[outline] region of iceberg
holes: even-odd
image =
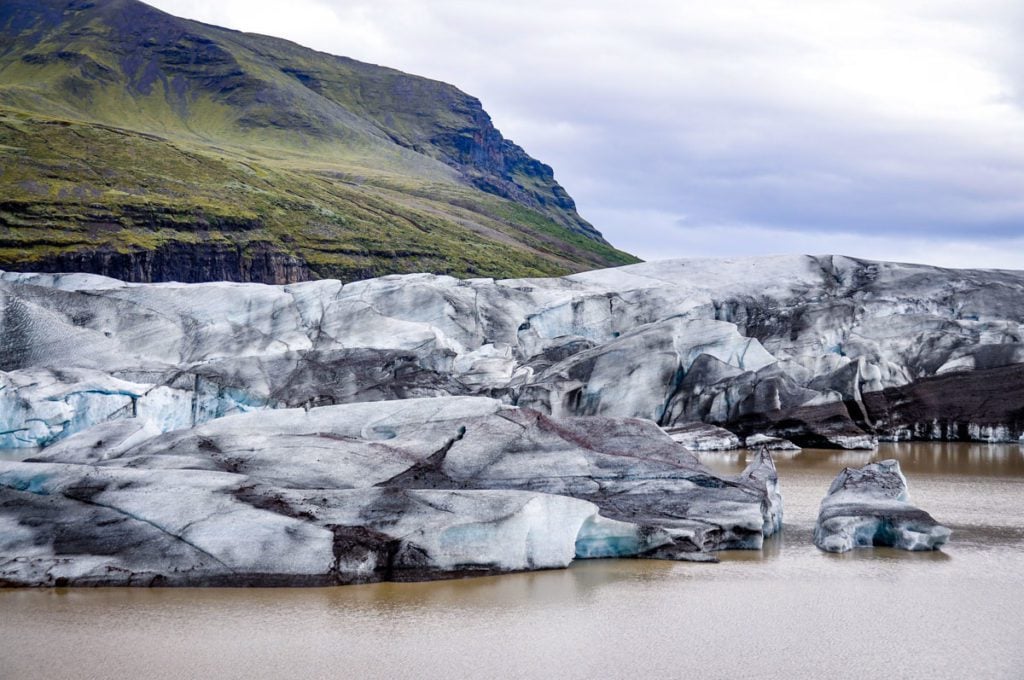
[[[559,419],[484,397],[439,397],[240,413],[169,432],[142,418],[113,419],[57,441],[25,461],[0,461],[0,583],[11,585],[325,585],[387,580],[411,580],[565,567],[573,560],[613,556],[712,561],[716,550],[758,547],[781,526],[781,502],[774,467],[766,451],[737,477],[715,475],[651,421],[603,417]]]
[[[897,460],[885,460],[866,465],[858,469],[845,468],[834,480],[821,504],[814,532],[814,543],[821,549],[828,552],[845,552],[856,548],[885,546],[914,551],[938,549],[947,542],[951,534],[949,529],[939,524],[926,512],[912,505],[909,498],[907,482]]]
[[[695,422],[663,429],[675,441],[690,450],[695,452],[708,451],[723,451],[741,449],[742,443],[739,437],[726,429],[700,422]]]

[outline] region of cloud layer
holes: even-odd
[[[522,0],[514,5],[462,0],[292,0],[286,3],[257,0],[156,0],[151,3],[172,13],[224,26],[285,37],[308,46],[450,82],[480,98],[502,132],[552,167],[581,210],[615,245],[646,258],[788,252],[829,252],[948,265],[1024,268],[1024,73],[1024,6],[1010,1],[883,0],[739,0],[727,3],[648,0],[634,2]]]

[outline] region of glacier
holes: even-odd
[[[236,414],[167,433],[143,418],[112,419],[55,442],[24,461],[0,461],[0,585],[331,585],[387,580],[400,581],[564,567],[576,558],[629,557],[707,561],[722,549],[760,549],[765,538],[781,530],[782,504],[775,467],[767,450],[757,456],[740,476],[715,475],[650,420],[603,417],[558,419],[486,397],[429,397]]]
[[[1024,273],[1010,271],[945,269],[832,256],[780,256],[653,262],[550,279],[491,280],[415,274],[341,283],[328,280],[281,286],[253,284],[130,284],[94,275],[0,273],[0,447],[41,447],[111,418],[142,417],[169,431],[248,411],[439,396],[483,395],[559,417],[598,415],[647,418],[672,431],[701,424],[722,428],[740,439],[763,434],[806,446],[871,449],[878,440],[939,439],[1017,442],[1024,433]]]
[[[907,481],[897,460],[883,460],[857,469],[845,468],[834,480],[821,504],[814,532],[814,542],[821,549],[828,552],[844,552],[857,548],[885,546],[911,551],[936,550],[948,541],[951,531],[934,520],[929,514],[910,503]]]
[[[280,286],[253,284],[130,284],[94,275],[0,273],[0,448],[39,449],[24,461],[0,461],[0,583],[11,585],[320,585],[427,578],[563,567],[575,559],[622,557],[707,561],[726,549],[758,549],[782,527],[783,502],[771,453],[801,447],[872,449],[879,440],[1024,441],[1024,272],[951,270],[828,255],[653,262],[550,279],[491,280],[416,274],[349,282],[325,280]],[[814,541],[826,551],[884,543],[915,550],[940,546],[949,532],[906,501],[903,475],[887,463],[846,473],[823,502]],[[751,449],[749,468],[735,476],[714,474],[692,452],[744,447]]]

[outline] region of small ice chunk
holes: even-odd
[[[885,546],[914,551],[937,549],[948,541],[951,533],[949,529],[939,524],[929,514],[910,504],[907,483],[897,460],[886,460],[866,465],[859,469],[845,468],[834,480],[821,504],[813,540],[820,549],[830,552],[842,552],[861,547]]]
[[[800,447],[787,439],[771,436],[764,434],[758,433],[745,438],[745,448],[752,449],[764,446],[771,451],[799,451]]]

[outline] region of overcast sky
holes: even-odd
[[[681,0],[488,2],[467,0],[150,0],[152,4],[177,15],[233,28],[281,36],[311,47],[449,82],[480,98],[501,132],[550,165],[586,217],[615,245],[646,258],[806,252],[833,253],[954,266],[1024,267],[1024,3],[1014,0],[809,0],[702,2]]]

